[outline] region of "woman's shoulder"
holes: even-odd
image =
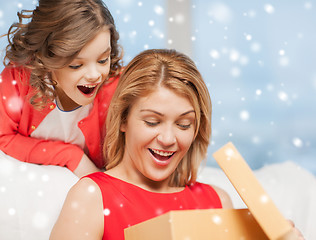
[[[212,187],[216,192],[218,195],[220,199],[222,204],[222,208],[226,208],[230,209],[233,208],[232,200],[231,199],[229,195],[225,190],[221,188],[216,186],[212,186]]]
[[[81,203],[82,206],[88,206],[92,203],[96,203],[100,200],[101,194],[101,192],[99,188],[97,183],[90,178],[86,177],[82,178],[75,184],[73,186],[69,191],[67,196],[68,200],[78,202],[76,203]]]
[[[59,217],[52,231],[51,235],[51,239],[66,239],[68,235],[72,237],[76,234],[76,240],[85,235],[86,232],[94,233],[95,236],[90,236],[91,238],[98,239],[102,236],[103,230],[103,209],[102,198],[96,184],[91,179],[87,178],[82,178],[72,187],[68,193],[61,212]]]
[[[204,194],[204,192],[209,193],[213,195],[217,195],[220,200],[221,204],[223,208],[233,208],[232,202],[230,197],[227,192],[223,189],[219,187],[212,185],[207,184],[205,183],[197,182],[189,186],[190,187],[192,191],[199,192],[202,194]]]

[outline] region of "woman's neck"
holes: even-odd
[[[109,175],[139,187],[143,189],[151,192],[162,193],[170,193],[182,191],[185,187],[173,187],[169,186],[169,178],[162,181],[155,181],[146,177],[140,173],[133,173],[130,169],[126,169],[119,164],[119,165],[109,170],[105,171],[105,173]]]

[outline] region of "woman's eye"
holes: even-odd
[[[190,128],[191,127],[191,123],[189,124],[177,124],[180,128],[185,130]]]
[[[108,58],[98,61],[98,63],[103,64],[107,63],[108,62]]]
[[[157,121],[145,121],[147,120],[144,121],[146,125],[151,126],[155,126],[159,124],[159,122]]]
[[[69,65],[69,68],[74,69],[78,69],[83,65],[81,64],[79,65]]]

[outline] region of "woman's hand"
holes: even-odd
[[[80,178],[91,173],[96,172],[100,172],[101,170],[95,166],[93,162],[90,160],[86,154],[85,153],[82,157],[78,166],[74,171],[74,174],[78,176]]]
[[[304,238],[302,234],[299,229],[296,228],[294,222],[290,220],[288,220],[293,228],[292,233],[291,235],[295,236],[295,239],[300,240],[304,240]],[[286,240],[286,238],[284,239]]]

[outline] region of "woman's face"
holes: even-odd
[[[74,60],[67,66],[61,69],[52,71],[52,79],[57,82],[56,91],[62,108],[67,111],[72,110],[81,105],[86,105],[92,103],[102,83],[107,79],[110,68],[110,55],[111,51],[110,38],[110,30],[102,30],[90,41],[85,45]]]
[[[179,95],[168,89],[163,87],[159,87],[154,92],[137,100],[132,106],[128,115],[126,124],[121,126],[121,131],[125,133],[125,137],[126,143],[123,161],[121,162],[129,173],[133,183],[142,185],[145,182],[163,182],[167,185],[170,176],[175,170],[178,165],[189,149],[194,139],[195,121],[195,114],[193,106],[187,98]]]

